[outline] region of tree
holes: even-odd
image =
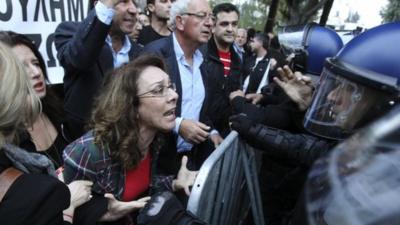
[[[327,21],[332,7],[334,2],[334,0],[327,0],[323,8],[323,10],[320,20],[319,24],[323,26],[325,26]]]
[[[380,12],[381,17],[382,15],[383,21],[384,22],[390,22],[399,21],[400,19],[400,1],[398,0],[388,0],[388,2],[387,6],[383,8]]]
[[[280,7],[280,12],[282,16],[280,21],[285,25],[296,25],[303,24],[314,21],[316,19],[318,11],[324,6],[327,0],[284,0],[283,7]]]
[[[272,0],[270,5],[269,10],[268,17],[265,25],[264,30],[265,33],[272,32],[275,25],[275,22],[278,9],[279,5],[279,0]]]
[[[241,14],[240,19],[240,26],[246,28],[252,27],[253,28],[259,31],[265,30],[264,29],[264,24],[267,19],[267,10],[269,2],[269,0],[263,0],[261,1],[257,0],[255,1],[247,1],[242,4],[238,7],[240,11]]]

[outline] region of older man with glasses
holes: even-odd
[[[211,36],[211,32],[213,24],[213,17],[210,6],[206,0],[177,0],[172,4],[170,12],[171,24],[173,31],[172,35],[166,38],[160,39],[151,43],[145,47],[144,52],[154,53],[162,56],[166,61],[169,69],[168,73],[175,84],[179,95],[176,111],[176,125],[173,136],[169,139],[166,152],[160,154],[160,170],[171,173],[177,172],[179,164],[179,156],[188,155],[192,169],[198,169],[214,148],[222,142],[222,138],[217,131],[213,129],[211,121],[206,113],[209,102],[208,83],[206,71],[203,62],[203,56],[199,49],[202,44],[207,43]]]

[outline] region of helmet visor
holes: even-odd
[[[304,47],[304,39],[305,33],[308,29],[308,25],[304,25],[300,26],[290,26],[282,27],[278,29],[278,38],[280,43],[282,47],[282,49],[285,55],[289,55],[293,53],[297,54],[303,51]]]
[[[375,90],[347,79],[346,78],[333,73],[327,69],[324,69],[311,105],[311,106],[305,116],[304,125],[307,130],[319,136],[332,139],[344,139],[354,132],[354,129],[361,123],[365,122],[365,116],[368,115],[368,111],[375,102],[379,95]]]
[[[394,114],[390,115],[367,129],[355,135],[335,148],[328,157],[317,161],[309,175],[306,187],[306,207],[310,225],[332,225],[337,224],[348,225],[400,224],[400,202],[392,199],[400,199],[400,146],[398,138],[400,134],[400,118],[399,109]]]

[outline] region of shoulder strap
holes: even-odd
[[[4,196],[10,187],[15,181],[17,178],[23,174],[20,170],[14,168],[14,167],[10,167],[6,169],[0,174],[0,202],[1,202]]]

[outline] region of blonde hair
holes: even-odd
[[[0,148],[2,147],[8,138],[13,138],[13,135],[17,129],[24,126],[24,124],[30,126],[41,111],[41,106],[39,97],[35,93],[30,84],[25,68],[11,50],[11,49],[1,42],[0,43]]]

